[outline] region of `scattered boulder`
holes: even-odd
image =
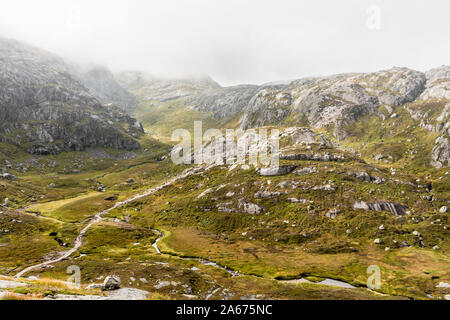
[[[11,169],[12,169],[12,165],[11,162],[6,159],[3,160],[6,167],[6,168]]]
[[[126,183],[130,184],[135,183],[135,180],[132,178],[128,178],[130,179],[126,180]]]
[[[0,174],[0,178],[7,180],[15,180],[16,178],[15,176],[11,174],[6,172],[7,173]]]
[[[336,208],[334,208],[332,209],[326,213],[326,217],[333,219],[337,217],[337,216],[340,212],[340,210]]]
[[[56,186],[56,184],[54,183],[50,183],[48,186],[48,188],[55,188]]]
[[[309,201],[306,199],[289,198],[288,198],[287,201],[293,203],[298,203],[307,204]]]
[[[318,171],[316,167],[305,167],[295,172],[298,175],[305,175],[315,173],[319,172]]]
[[[439,210],[440,213],[446,213],[448,211],[448,207],[446,206],[442,206]]]
[[[381,244],[382,243],[381,239],[378,238],[374,240],[374,243],[377,244]]]
[[[369,207],[367,203],[363,201],[359,201],[361,202],[355,202],[355,204],[353,206],[354,209],[360,209],[369,210]]]
[[[280,155],[280,159],[283,160],[298,160],[317,161],[321,161],[325,162],[332,161],[342,161],[346,158],[342,155],[335,155],[327,153],[321,154],[317,153],[315,154],[311,154],[299,153],[297,154],[288,154]]]
[[[399,247],[411,247],[411,245],[405,241],[404,241],[400,243]]]
[[[438,285],[436,285],[436,288],[450,288],[450,284],[445,282],[440,281]]]
[[[317,186],[313,187],[313,190],[330,191],[334,191],[336,190],[335,187],[334,187],[329,184],[324,184],[326,185]]]
[[[256,204],[247,202],[241,199],[239,201],[239,208],[245,212],[249,214],[260,214],[264,209],[260,206]]]
[[[362,180],[366,182],[371,182],[371,176],[366,172],[358,172],[356,173],[351,174],[353,173],[350,174],[350,175],[358,179]]]
[[[277,187],[282,189],[291,188],[295,189],[297,185],[298,184],[294,181],[284,181],[280,182],[277,186]]]
[[[259,191],[254,194],[254,198],[259,199],[267,198],[272,197],[278,197],[282,195],[284,193],[280,192],[276,192],[264,191]]]
[[[102,290],[105,291],[109,291],[116,290],[120,288],[121,282],[120,277],[119,277],[115,275],[110,275],[112,276],[107,276],[103,284]]]
[[[348,175],[363,181],[366,182],[377,184],[381,184],[381,183],[385,182],[385,178],[375,177],[370,176],[367,172],[361,171],[363,172],[349,173],[348,174]]]
[[[260,171],[260,175],[263,176],[277,176],[286,175],[293,171],[298,167],[296,166],[278,166],[280,167],[266,168],[261,168]]]

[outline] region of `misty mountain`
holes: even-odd
[[[99,98],[104,104],[115,104],[127,112],[133,114],[135,107],[136,109],[137,103],[136,98],[124,88],[118,84],[112,72],[104,67],[94,67],[81,74],[81,77],[84,83],[92,94]]]
[[[209,76],[189,77],[177,79],[168,79],[156,77],[142,72],[129,71],[127,72],[122,72],[117,75],[118,82],[124,87],[130,90],[137,89],[144,100],[154,100],[162,102],[183,98],[199,94],[207,90],[220,88],[221,86]]]
[[[114,105],[108,106],[103,104],[104,98],[112,97],[109,93],[115,89],[96,86],[92,88],[87,87],[92,81],[83,82],[67,64],[60,58],[48,52],[10,39],[0,38],[0,133],[1,139],[19,146],[34,154],[54,154],[67,150],[83,150],[87,147],[97,146],[131,150],[140,147],[136,139],[143,131],[141,125],[133,118],[123,112],[119,107]],[[88,73],[88,79],[93,78],[92,73]],[[99,92],[101,96],[94,94]]]

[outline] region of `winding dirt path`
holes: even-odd
[[[73,247],[69,251],[63,252],[61,256],[55,259],[46,261],[39,264],[33,265],[28,267],[17,273],[15,277],[17,278],[21,277],[25,274],[35,269],[54,264],[59,262],[70,257],[74,253],[82,246],[83,242],[83,237],[92,226],[102,220],[103,217],[111,211],[124,205],[135,201],[153,194],[169,186],[178,180],[186,178],[197,173],[204,168],[200,167],[196,167],[187,169],[179,175],[171,179],[165,183],[159,186],[125,200],[115,203],[115,205],[110,208],[100,212],[95,215],[91,220],[80,232],[74,242]]]

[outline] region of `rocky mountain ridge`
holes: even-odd
[[[396,68],[369,73],[340,74],[326,77],[306,78],[293,81],[288,84],[268,85],[263,86],[245,85],[207,90],[188,99],[185,104],[191,109],[208,113],[217,119],[238,117],[241,128],[245,129],[271,125],[278,126],[308,126],[314,129],[330,131],[333,137],[341,142],[352,135],[348,128],[361,119],[369,115],[376,115],[382,120],[399,117],[393,110],[402,106],[407,109],[415,121],[420,121],[421,126],[439,134],[431,158],[431,164],[438,168],[449,165],[449,142],[448,137],[450,96],[450,66],[442,66],[424,73],[406,68]]]

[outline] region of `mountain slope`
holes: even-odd
[[[139,123],[115,106],[108,107],[102,104],[96,96],[92,95],[89,91],[65,63],[59,58],[45,51],[8,39],[0,38],[0,136],[2,140],[22,147],[32,154],[55,154],[65,150],[83,150],[87,147],[97,146],[131,150],[138,148],[139,144],[136,139],[143,131]]]
[[[108,104],[113,104],[117,105],[127,112],[133,114],[137,105],[137,102],[135,97],[125,89],[118,84],[113,74],[107,68],[101,67],[94,67],[82,74],[82,79],[84,83],[89,89],[92,94],[100,98],[103,103]]]

